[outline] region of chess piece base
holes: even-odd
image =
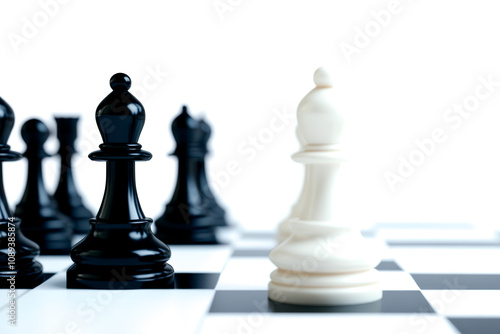
[[[151,268],[140,270],[134,270],[133,268],[125,266],[104,266],[101,268],[95,268],[79,266],[74,264],[67,270],[67,288],[72,289],[106,289],[110,290],[117,289],[171,289],[175,287],[174,272],[173,268],[168,263],[158,268]]]
[[[153,235],[151,228],[152,220],[148,219],[132,221],[127,223],[115,223],[90,219],[90,233],[71,250],[71,256],[74,263],[67,271],[67,287],[77,289],[163,289],[174,288],[174,269],[166,263],[170,256],[170,249]]]
[[[19,219],[15,219],[12,221],[4,221],[0,222],[0,234],[6,237],[0,242],[5,241],[6,248],[0,249],[0,288],[10,288],[10,282],[6,280],[15,275],[15,288],[33,288],[41,282],[42,278],[42,265],[33,259],[39,254],[39,247],[34,243],[26,238],[21,231],[21,223]],[[15,253],[14,270],[11,270],[9,263],[9,253],[8,248],[9,242],[7,238],[12,229],[15,231]]]
[[[15,275],[15,288],[32,288],[38,285],[42,279],[42,265],[33,259],[38,255],[39,251],[38,246],[22,234],[20,225],[20,220],[17,219],[9,222],[5,221],[0,223],[0,234],[5,235],[5,246],[8,246],[8,242],[7,237],[10,232],[8,227],[14,225],[15,237],[15,250],[16,252],[14,264],[14,270],[11,270],[9,263],[8,256],[9,255],[8,248],[0,249],[0,288],[10,288],[10,281],[6,280]]]
[[[374,269],[380,261],[380,248],[377,244],[362,237],[360,231],[353,227],[331,222],[323,222],[294,219],[289,222],[293,234],[284,242],[271,251],[270,256],[271,261],[279,268],[271,273],[271,281],[269,285],[269,298],[277,302],[304,305],[352,305],[372,302],[378,300],[382,297],[382,290],[379,283],[379,272]]]
[[[382,298],[382,291],[379,281],[379,274],[377,270],[373,269],[357,272],[341,274],[337,273],[332,274],[322,273],[321,274],[292,272],[284,270],[278,269],[271,274],[271,281],[269,284],[269,298],[277,302],[291,304],[324,306],[347,305],[352,305],[372,302]]]
[[[14,285],[16,289],[27,289],[34,288],[42,282],[43,275],[42,274],[42,265],[37,261],[33,261],[29,265],[24,268],[17,268],[17,274],[13,274],[13,272],[8,270],[8,268],[0,267],[0,289],[9,289],[11,285],[8,279],[15,275]]]
[[[382,299],[382,290],[379,283],[364,286],[354,287],[343,287],[333,288],[323,287],[319,288],[315,287],[299,287],[282,285],[270,282],[268,287],[269,291],[269,299],[281,303],[301,305],[322,306],[333,306],[352,305],[368,303]]]
[[[33,222],[41,222],[41,226],[31,226],[23,225],[23,232],[26,237],[39,245],[41,250],[40,255],[65,255],[69,254],[71,247],[72,226],[69,226],[65,220],[41,218],[39,217],[32,217],[24,215],[26,221]]]

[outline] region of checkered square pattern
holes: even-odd
[[[270,272],[275,269],[267,256],[276,243],[272,232],[256,232],[238,233],[228,229],[221,235],[228,241],[220,245],[194,246],[172,246],[172,258],[170,262],[176,270],[176,290],[66,290],[65,271],[72,264],[68,256],[43,256],[39,258],[46,272],[43,283],[32,289],[17,288],[18,329],[20,333],[170,333],[362,333],[406,334],[410,333],[469,334],[500,333],[500,234],[477,230],[470,224],[382,224],[362,232],[366,237],[374,237],[384,240],[387,246],[384,258],[378,266],[384,291],[382,300],[362,305],[327,307],[289,305],[272,302],[266,297]],[[7,314],[7,293],[0,292],[0,312]],[[16,333],[5,321],[0,321],[0,333]]]

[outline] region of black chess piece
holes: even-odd
[[[204,121],[197,121],[188,114],[187,107],[184,106],[181,113],[172,123],[172,130],[177,146],[173,154],[178,158],[178,175],[176,185],[172,199],[167,205],[164,213],[156,222],[156,235],[164,242],[174,244],[217,244],[215,227],[225,225],[224,211],[217,203],[209,188],[206,176],[204,161],[207,151],[207,142],[210,135],[210,129]]]
[[[204,119],[199,120],[200,133],[201,137],[199,140],[205,154],[203,158],[198,161],[197,166],[197,170],[196,175],[198,179],[198,184],[201,194],[204,198],[206,204],[205,206],[209,208],[210,213],[214,216],[216,225],[219,226],[228,226],[227,221],[225,217],[225,211],[218,203],[210,188],[207,180],[205,164],[205,157],[208,152],[207,146],[209,139],[211,135],[211,130],[210,126],[206,123]]]
[[[57,135],[60,145],[58,153],[60,156],[60,175],[58,185],[53,197],[60,211],[72,220],[74,233],[81,234],[86,234],[89,230],[89,219],[93,216],[89,209],[86,208],[78,191],[73,177],[72,160],[73,153],[76,153],[75,146],[75,141],[77,137],[77,127],[78,117],[70,117],[66,118],[55,118],[57,126]]]
[[[87,236],[72,249],[71,256],[74,263],[67,271],[67,288],[111,289],[166,288],[174,288],[174,270],[167,262],[171,256],[170,248],[155,237],[151,230],[152,219],[146,218],[141,208],[136,190],[135,175],[135,161],[149,161],[152,157],[151,153],[141,150],[142,146],[137,143],[145,121],[145,112],[142,105],[128,90],[131,86],[131,79],[123,73],[117,73],[109,80],[113,91],[98,105],[96,113],[96,121],[104,143],[99,146],[100,150],[90,153],[89,158],[96,161],[106,161],[106,184],[104,197],[96,218],[90,220],[91,229]]]
[[[59,254],[64,255],[68,254],[71,248],[72,233],[73,227],[71,221],[59,211],[49,195],[44,185],[43,178],[42,159],[51,156],[46,153],[43,147],[49,136],[49,130],[45,124],[37,119],[31,119],[23,124],[21,131],[22,138],[27,143],[27,148],[24,154],[28,161],[28,174],[26,186],[24,194],[20,202],[15,209],[15,216],[19,217],[23,222],[23,231],[25,235],[39,245],[41,250],[41,254]]]
[[[3,161],[15,161],[21,159],[22,155],[19,153],[11,151],[7,141],[11,133],[15,119],[13,111],[9,105],[0,97],[0,288],[9,288],[12,281],[7,280],[15,275],[14,284],[15,288],[31,288],[37,285],[42,279],[42,265],[34,258],[40,254],[39,246],[24,236],[21,229],[21,220],[12,216],[5,194],[3,180]]]

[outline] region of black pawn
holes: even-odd
[[[53,196],[57,204],[60,211],[72,220],[73,224],[74,233],[81,234],[86,234],[89,230],[89,220],[93,215],[84,205],[81,197],[76,187],[73,176],[72,163],[71,163],[73,154],[76,153],[75,146],[75,141],[77,137],[77,127],[78,117],[72,118],[55,118],[57,126],[57,135],[60,145],[58,153],[60,156],[60,175],[57,188]]]
[[[206,123],[195,120],[188,114],[187,107],[184,106],[181,113],[172,123],[172,130],[177,146],[173,154],[178,158],[178,174],[176,186],[171,201],[167,204],[164,214],[157,220],[156,225],[157,230],[156,235],[164,242],[174,244],[217,244],[215,227],[225,225],[224,211],[217,204],[214,197],[209,188],[206,179],[204,160],[207,153],[207,142],[210,135],[210,129]]]
[[[71,257],[74,263],[67,271],[67,288],[111,289],[166,288],[174,288],[174,270],[167,262],[171,256],[170,248],[155,237],[151,230],[152,219],[145,217],[140,205],[136,189],[135,176],[135,161],[149,161],[152,157],[151,153],[141,150],[142,146],[137,143],[145,121],[145,112],[142,105],[128,90],[132,84],[130,78],[122,73],[117,73],[110,80],[112,91],[99,105],[96,112],[96,121],[104,143],[99,146],[100,150],[90,153],[89,158],[96,161],[106,161],[106,183],[104,197],[96,218],[90,220],[90,233],[71,250]]]
[[[68,254],[71,248],[71,241],[73,233],[73,229],[71,221],[59,211],[46,190],[43,180],[42,159],[50,156],[45,151],[43,147],[49,136],[49,131],[46,125],[38,119],[31,119],[24,123],[21,130],[22,139],[27,143],[27,148],[24,154],[28,161],[28,174],[26,186],[24,194],[20,202],[15,209],[15,215],[23,221],[23,231],[28,238],[34,241],[40,246],[41,254]]]
[[[3,161],[15,161],[21,159],[22,155],[19,153],[11,151],[7,141],[11,133],[15,119],[13,111],[9,105],[0,97],[0,288],[9,288],[12,282],[7,280],[15,276],[14,286],[17,288],[31,288],[37,285],[42,279],[42,266],[39,262],[35,261],[35,257],[39,255],[40,251],[39,246],[24,236],[21,229],[21,220],[12,216],[12,214],[7,202],[4,189],[3,178]]]

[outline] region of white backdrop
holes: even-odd
[[[233,221],[249,229],[274,229],[296,199],[302,180],[302,167],[290,160],[290,156],[298,147],[294,133],[296,123],[293,114],[300,99],[313,87],[312,74],[319,65],[330,66],[334,80],[338,108],[346,114],[348,122],[344,137],[355,159],[339,174],[336,205],[344,218],[368,224],[380,221],[403,222],[470,222],[498,227],[500,196],[500,55],[498,7],[494,1],[432,1],[428,0],[322,1],[207,0],[201,1],[9,1],[1,0],[0,8],[0,94],[16,111],[16,124],[9,142],[14,150],[25,151],[19,129],[28,118],[37,117],[55,131],[54,115],[80,115],[79,155],[75,160],[78,185],[89,206],[96,212],[101,200],[104,186],[104,164],[90,161],[86,156],[101,143],[94,120],[95,108],[110,91],[108,80],[117,71],[131,75],[135,94],[146,108],[147,120],[139,143],[154,154],[153,161],[138,164],[138,189],[143,209],[148,216],[156,218],[171,197],[176,176],[176,160],[165,155],[175,148],[169,125],[185,102],[196,116],[204,114],[214,130],[209,161],[210,179]],[[12,206],[18,203],[25,185],[26,162],[5,163],[4,176],[7,195]],[[57,179],[57,158],[45,162],[47,188],[53,192]],[[58,149],[54,135],[45,146],[50,153]],[[227,174],[228,165],[239,166],[232,175]]]

